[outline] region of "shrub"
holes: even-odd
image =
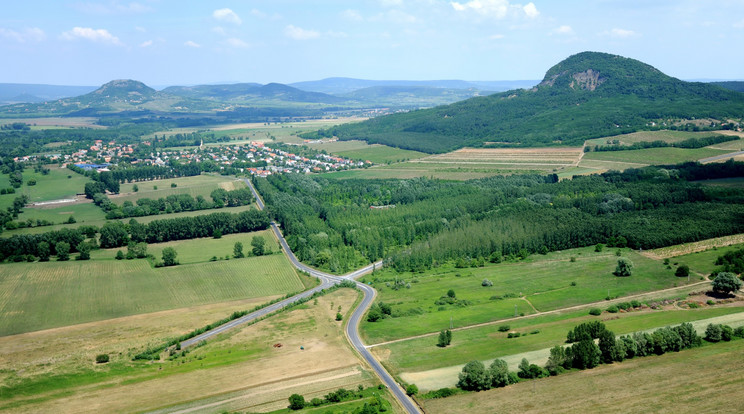
[[[633,308],[637,308],[642,306],[641,302],[637,300],[632,300],[630,303]]]
[[[709,342],[720,342],[722,339],[722,332],[721,325],[715,324],[709,324],[705,331],[705,335],[704,339]]]
[[[613,274],[619,277],[626,277],[631,276],[633,267],[633,262],[628,259],[622,257],[618,259],[616,268]]]
[[[602,312],[601,309],[597,308],[592,308],[589,310],[589,314],[595,316],[601,315]]]
[[[508,325],[502,325],[498,327],[498,331],[503,332],[508,332],[510,330],[510,326]]]
[[[409,384],[406,388],[406,393],[408,396],[412,396],[418,394],[419,390],[417,386],[414,384]]]
[[[103,363],[108,363],[110,360],[110,358],[108,354],[100,354],[96,356],[96,363],[100,364]]]
[[[576,258],[575,256],[571,256],[570,258],[570,262],[576,262]]]
[[[620,310],[619,309],[617,305],[612,305],[606,309],[607,312],[612,313],[616,313]]]
[[[602,252],[605,246],[605,245],[601,243],[597,243],[599,244],[595,245],[595,252]]]
[[[675,272],[675,276],[680,277],[685,277],[689,276],[690,273],[689,266],[685,264],[682,264],[677,268]]]
[[[306,404],[303,396],[298,394],[292,394],[289,398],[289,402],[290,404],[288,408],[292,409],[293,410],[299,410],[305,407]]]
[[[484,287],[488,287],[493,286],[493,282],[487,279],[483,279],[482,283],[480,284]]]
[[[522,335],[518,332],[509,332],[507,336],[507,338],[517,338],[521,336]]]

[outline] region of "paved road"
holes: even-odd
[[[723,154],[716,156],[705,158],[698,160],[701,164],[703,164],[719,160],[730,158],[741,155],[744,155],[744,151],[736,151],[738,152],[734,152]]]
[[[318,278],[322,283],[317,287],[286,299],[227,323],[219,327],[181,343],[182,348],[189,347],[242,324],[263,317],[303,298],[311,296],[315,292],[332,286],[346,280],[354,281],[364,295],[360,304],[353,312],[346,326],[346,336],[354,348],[371,367],[382,381],[390,390],[393,395],[409,414],[418,414],[422,412],[400,386],[365,346],[359,335],[359,325],[364,314],[371,305],[377,293],[372,287],[354,280],[383,266],[381,261],[376,262],[342,276],[333,275],[319,271],[300,262],[293,253],[287,244],[276,223],[272,222],[271,227],[280,243],[282,249],[294,266],[298,269]],[[265,206],[260,196],[249,179],[244,179],[254,195],[259,208],[264,210]]]

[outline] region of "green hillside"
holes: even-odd
[[[342,140],[356,139],[431,153],[444,152],[465,146],[509,146],[582,145],[584,140],[647,129],[685,126],[688,120],[713,119],[716,126],[733,119],[739,120],[744,112],[744,95],[710,84],[685,82],[671,77],[648,65],[633,59],[598,52],[584,52],[570,57],[551,68],[539,85],[529,90],[521,89],[470,99],[450,105],[375,118],[362,123],[339,126],[318,132],[323,136],[337,135]]]

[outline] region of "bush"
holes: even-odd
[[[339,311],[336,315],[336,321],[342,321],[343,317],[343,316]]]
[[[96,363],[100,364],[103,363],[108,363],[110,360],[110,358],[108,354],[100,354],[96,356]]]
[[[689,266],[685,264],[682,264],[677,268],[675,272],[675,276],[680,277],[685,277],[689,276],[690,273]]]
[[[507,338],[517,338],[521,336],[522,335],[518,332],[510,332],[509,334],[508,332]]]
[[[602,312],[601,309],[597,308],[592,308],[589,310],[589,314],[595,316],[601,315]]]
[[[406,387],[406,393],[408,396],[412,396],[418,394],[419,390],[417,386],[415,384],[411,384]]]
[[[484,287],[488,287],[493,286],[493,282],[487,279],[483,279],[482,283],[480,284]]]
[[[508,332],[510,330],[510,326],[508,325],[502,325],[498,327],[498,331],[503,332]]]
[[[620,310],[619,309],[617,305],[612,305],[606,309],[607,312],[612,313],[616,313]]]
[[[306,404],[303,396],[298,394],[292,394],[289,398],[289,402],[290,404],[288,408],[292,409],[293,410],[299,410],[304,408]]]
[[[597,243],[599,244],[595,245],[595,252],[602,252],[605,246],[605,245],[601,243]]]
[[[705,335],[704,339],[709,342],[713,342],[714,343],[722,341],[722,332],[721,325],[715,324],[709,324],[705,331]]]
[[[633,267],[633,263],[629,259],[621,257],[622,258],[618,259],[616,268],[613,274],[619,277],[626,277],[631,276]]]

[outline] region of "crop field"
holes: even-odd
[[[386,271],[367,276],[363,280],[371,283],[379,291],[378,300],[392,305],[393,311],[406,316],[385,319],[375,322],[364,322],[361,327],[369,343],[375,343],[437,331],[449,327],[451,317],[454,327],[458,327],[513,317],[515,312],[527,314],[601,301],[608,296],[614,298],[687,284],[687,279],[674,277],[674,268],[668,270],[661,262],[647,258],[627,249],[622,249],[622,256],[630,259],[634,264],[633,275],[625,278],[612,275],[618,259],[613,252],[595,253],[592,247],[532,256],[522,262],[489,264],[482,268],[457,269],[450,264],[422,274],[408,273],[396,276]],[[450,289],[454,289],[458,299],[468,300],[472,304],[465,306],[448,305],[440,307],[434,303]],[[411,287],[394,290],[385,284],[393,284],[395,276],[411,283]],[[488,278],[494,286],[483,287],[480,282]],[[569,260],[575,256],[575,263]],[[699,281],[692,278],[691,283]]]
[[[304,290],[303,284],[283,254],[251,258],[177,266],[159,269],[153,269],[146,260],[63,262],[4,264],[0,266],[0,336],[150,312],[235,300],[284,294]]]
[[[425,157],[427,154],[416,151],[407,150],[376,144],[361,149],[338,151],[334,151],[334,154],[350,159],[367,160],[377,164],[400,162]]]
[[[95,124],[99,118],[89,117],[44,117],[40,118],[2,118],[2,124],[9,124],[18,122],[27,124],[33,127],[77,127],[105,129],[108,127]]]
[[[544,171],[525,169],[518,169],[504,168],[490,164],[478,164],[456,165],[432,163],[428,164],[409,161],[394,164],[367,168],[328,173],[329,177],[344,179],[354,178],[371,179],[379,179],[392,178],[405,179],[421,177],[425,177],[449,180],[466,180],[482,178],[497,175],[511,174],[544,173]]]
[[[371,386],[377,384],[377,379],[364,369],[344,339],[341,323],[334,320],[337,309],[347,316],[358,296],[356,291],[342,289],[307,304],[219,337],[181,357],[155,364],[130,362],[132,350],[123,349],[120,342],[110,342],[107,350],[112,356],[111,363],[99,366],[91,364],[94,354],[87,350],[83,351],[89,362],[82,362],[78,368],[49,375],[11,380],[0,407],[5,412],[80,412],[93,407],[98,412],[151,411],[166,413],[187,410],[202,412],[246,411],[264,412],[285,408],[290,394],[299,393],[309,399],[322,396],[338,388],[355,389],[358,385]],[[53,335],[53,330],[9,338],[0,338],[0,344],[18,344],[23,336]],[[118,326],[114,320],[114,333],[125,333]],[[97,330],[113,332],[108,324]],[[127,340],[124,335],[115,335],[122,342]],[[153,323],[151,318],[144,319],[139,323]],[[54,355],[55,349],[45,348],[50,355]],[[75,327],[64,328],[68,335]],[[131,328],[138,326],[128,320]],[[116,350],[125,351],[120,356]],[[13,368],[22,366],[14,363]]]
[[[697,160],[724,154],[730,151],[707,148],[690,149],[667,147],[663,148],[652,148],[635,150],[596,152],[585,153],[584,160],[594,160],[620,162],[626,162],[649,165],[669,164],[673,164]]]
[[[251,241],[254,236],[263,237],[266,243],[265,250],[277,254],[281,253],[278,242],[270,229],[256,232],[225,235],[218,239],[210,238],[183,240],[152,244],[148,244],[148,253],[160,259],[163,248],[172,247],[177,251],[180,264],[188,264],[208,262],[214,257],[218,260],[225,260],[226,255],[231,260],[243,260],[233,258],[233,250],[236,242],[241,242],[243,246],[243,253],[247,256],[251,255]],[[102,249],[91,252],[91,260],[115,260],[116,251],[121,250],[126,253],[126,247],[119,249]]]
[[[614,314],[604,313],[599,316],[588,315],[587,310],[575,311],[516,319],[503,324],[510,327],[509,332],[518,332],[522,336],[515,338],[507,338],[508,333],[497,330],[501,323],[453,331],[452,344],[444,349],[436,346],[437,336],[431,336],[392,343],[373,348],[377,355],[387,355],[386,362],[395,372],[418,378],[428,377],[426,371],[432,371],[429,376],[438,376],[442,380],[451,383],[464,364],[475,359],[483,361],[529,353],[536,359],[539,350],[541,355],[547,355],[549,348],[565,343],[567,332],[580,323],[600,319],[616,336],[688,322],[702,321],[703,330],[711,318],[735,318],[744,324],[744,308],[740,303],[737,306],[716,306],[697,309],[681,310],[645,310]],[[515,369],[521,358],[516,358]]]
[[[190,177],[182,177],[170,179],[121,184],[119,195],[108,196],[112,201],[120,205],[127,201],[134,203],[141,198],[157,198],[180,194],[188,194],[194,197],[201,195],[208,200],[212,200],[209,196],[212,191],[217,188],[222,188],[228,191],[241,188],[245,188],[245,183],[241,180],[237,180],[233,178],[209,175],[201,175]],[[138,185],[138,192],[133,191],[133,185]],[[176,187],[172,187],[171,184],[176,184]]]
[[[582,153],[582,148],[563,148],[552,147],[548,148],[516,148],[512,149],[494,148],[465,148],[448,153],[434,155],[414,161],[422,163],[456,164],[460,165],[475,164],[492,164],[509,168],[516,168],[525,167],[529,169],[551,170],[557,168],[571,166],[577,164]]]
[[[94,219],[92,211],[87,210],[87,207],[81,210],[90,214],[92,218],[88,221],[82,222],[78,219],[77,223],[69,224],[63,224],[10,230],[3,232],[3,236],[8,237],[17,234],[34,234],[57,230],[64,228],[76,228],[82,225],[91,225],[99,227],[103,226],[107,222],[117,220]],[[233,214],[256,208],[252,205],[235,207],[226,207],[219,209],[213,209],[175,213],[137,217],[133,219],[141,223],[148,223],[154,220],[182,217],[188,217],[195,216],[217,212],[224,212]],[[74,212],[78,210],[70,206],[59,209],[61,213],[70,212]],[[132,219],[128,218],[119,221],[127,223]],[[77,220],[77,215],[73,215]]]
[[[742,406],[738,393],[744,384],[744,376],[732,374],[744,370],[744,355],[741,351],[741,342],[731,341],[659,356],[634,359],[610,365],[604,365],[588,371],[578,371],[534,381],[528,381],[488,391],[459,395],[444,399],[425,400],[424,405],[426,412],[435,414],[477,412],[523,412],[546,413],[605,412],[709,412],[732,413],[741,412]]]

